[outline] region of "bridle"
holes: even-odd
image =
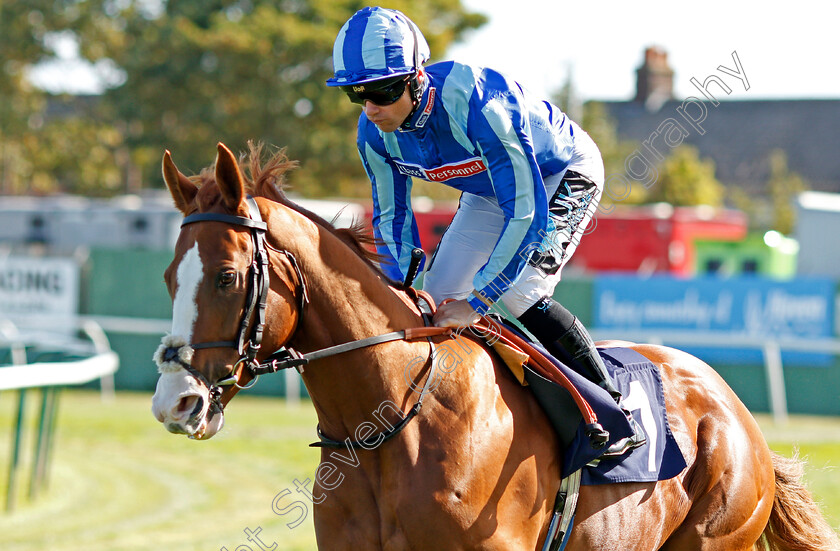
[[[235,340],[202,342],[189,344],[164,340],[156,355],[159,366],[174,365],[184,369],[209,390],[210,414],[222,413],[224,409],[222,398],[225,388],[247,389],[254,384],[260,375],[294,367],[302,374],[304,366],[311,361],[391,341],[427,339],[431,345],[430,364],[425,383],[414,406],[391,428],[360,441],[348,439],[341,441],[330,439],[318,428],[319,441],[310,445],[316,447],[371,449],[397,435],[419,412],[425,398],[431,391],[436,369],[433,337],[453,333],[450,328],[429,326],[430,314],[435,306],[429,296],[413,290],[410,286],[422,256],[413,252],[404,288],[412,290],[414,303],[426,323],[426,327],[413,327],[360,339],[303,354],[289,347],[282,346],[260,363],[256,358],[260,350],[265,326],[267,299],[269,287],[269,267],[267,247],[285,255],[296,273],[297,283],[293,293],[297,300],[298,312],[294,334],[301,322],[305,306],[309,301],[304,277],[292,252],[271,246],[265,239],[267,224],[263,221],[255,200],[249,195],[246,200],[250,217],[213,213],[198,213],[187,216],[182,222],[181,227],[198,222],[215,221],[248,228],[251,236],[253,251],[249,274],[246,305]],[[213,383],[191,365],[192,350],[234,346],[241,356],[229,373]],[[571,393],[586,422],[586,433],[595,448],[606,444],[608,435],[600,425],[594,412],[576,388],[561,374],[560,380],[555,381]],[[547,379],[553,380],[555,376],[550,366],[543,365],[547,360],[528,343],[508,330],[501,328],[498,337],[525,351],[530,360],[529,365]],[[241,386],[236,372],[240,365],[249,370],[254,379],[246,386]],[[182,354],[183,349],[190,350],[186,360]],[[428,308],[427,312],[420,306],[423,302]]]
[[[247,196],[246,201],[250,217],[213,213],[195,213],[184,218],[180,227],[206,221],[221,222],[250,229],[253,252],[249,272],[246,304],[235,340],[188,343],[165,339],[156,355],[159,365],[174,365],[185,370],[209,390],[209,414],[223,413],[225,404],[222,399],[225,389],[233,387],[240,389],[250,388],[262,374],[274,373],[294,366],[301,374],[305,365],[311,361],[391,341],[425,339],[434,347],[431,337],[451,333],[451,329],[439,327],[414,327],[361,339],[302,354],[292,348],[283,346],[267,357],[265,362],[259,363],[256,358],[260,350],[265,326],[267,299],[269,287],[269,267],[267,247],[285,255],[296,273],[297,282],[294,294],[297,300],[298,312],[297,323],[299,327],[305,306],[309,301],[305,281],[296,259],[290,251],[273,247],[265,239],[267,227],[252,196]],[[193,350],[234,347],[241,354],[230,373],[213,382],[191,365],[191,361],[185,360],[182,351],[188,349],[190,358]],[[319,442],[311,445],[317,447],[346,447],[371,449],[376,442],[381,443],[398,434],[419,411],[435,377],[435,363],[433,360],[418,400],[408,413],[390,429],[361,441],[338,441],[330,439],[318,428]],[[240,385],[237,372],[241,364],[254,377],[247,386]],[[421,257],[413,253],[409,273],[416,275]],[[433,306],[430,297],[419,297],[426,302],[430,310]]]
[[[185,217],[181,224],[182,228],[191,224],[208,221],[221,222],[249,229],[252,245],[252,256],[248,274],[245,307],[235,339],[227,341],[212,341],[171,345],[162,350],[162,361],[175,362],[209,390],[211,413],[222,413],[224,406],[221,400],[225,387],[248,388],[255,383],[260,373],[260,363],[255,359],[261,348],[265,324],[267,300],[269,285],[269,261],[265,236],[267,225],[262,219],[259,209],[253,197],[247,195],[246,202],[249,212],[249,217],[215,213],[196,213]],[[187,362],[180,359],[180,351],[182,346],[188,346],[193,350],[216,348],[235,348],[241,356],[228,374],[213,382]],[[297,276],[297,288],[294,293],[298,303],[298,322],[309,300],[304,279],[294,255],[287,250],[278,249],[268,246],[286,256]],[[241,365],[250,371],[254,379],[246,386],[241,386],[236,374]]]

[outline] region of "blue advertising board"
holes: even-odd
[[[599,276],[594,283],[594,325],[601,329],[614,328],[618,329],[714,332],[755,337],[769,336],[783,338],[829,338],[833,336],[835,293],[835,281],[825,278],[805,278],[783,281],[754,277],[720,278],[711,276],[685,279],[664,275],[645,277],[620,275],[616,276]],[[701,354],[694,347],[691,351],[710,361],[761,362],[760,350],[703,349]],[[816,354],[786,351],[784,359],[794,361],[814,361]]]

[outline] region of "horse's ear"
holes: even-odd
[[[215,178],[221,192],[224,201],[227,207],[232,211],[236,211],[240,204],[242,203],[245,192],[244,187],[244,182],[238,164],[234,155],[223,143],[219,142],[217,147],[218,151],[215,167]]]
[[[162,171],[164,180],[174,200],[176,208],[184,214],[188,213],[198,191],[198,187],[179,171],[172,160],[170,152],[166,150],[163,157],[162,164]]]

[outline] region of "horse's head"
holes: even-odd
[[[233,154],[220,142],[214,171],[205,170],[200,177],[188,178],[177,169],[167,150],[163,158],[163,177],[177,207],[185,216],[176,246],[174,259],[163,275],[174,304],[171,334],[165,337],[155,356],[160,375],[152,405],[154,415],[169,431],[200,439],[210,438],[223,427],[223,407],[238,390],[253,378],[252,368],[258,361],[262,345],[267,345],[272,353],[290,338],[298,320],[303,281],[293,256],[289,252],[266,247],[266,226],[256,201],[246,195],[243,175]],[[270,328],[264,328],[265,311],[271,309],[274,322]]]

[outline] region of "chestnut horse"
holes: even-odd
[[[435,370],[429,339],[393,340],[321,358],[299,367],[316,411],[322,437],[349,443],[342,450],[323,449],[312,489],[315,529],[320,550],[536,550],[543,546],[560,480],[561,463],[557,437],[539,406],[499,360],[476,340],[458,337],[458,365]],[[179,172],[166,151],[162,173],[176,206],[186,217],[165,280],[173,300],[173,326],[156,358],[162,372],[153,400],[153,412],[169,431],[207,439],[223,427],[223,405],[254,377],[250,370],[285,345],[305,353],[424,325],[421,315],[406,297],[406,291],[377,270],[359,229],[338,229],[287,200],[278,185],[290,165],[281,151],[263,164],[259,146],[252,147],[243,172],[233,154],[220,143],[215,166],[190,179]],[[836,537],[799,481],[798,462],[771,454],[752,416],[722,379],[701,360],[669,347],[624,343],[648,358],[660,369],[670,426],[689,466],[675,478],[658,482],[582,486],[568,550],[708,550],[733,551],[759,549],[837,549]],[[432,339],[441,347],[456,340],[445,336]],[[363,446],[349,447],[352,440],[363,440]],[[434,383],[417,392],[434,376]]]

